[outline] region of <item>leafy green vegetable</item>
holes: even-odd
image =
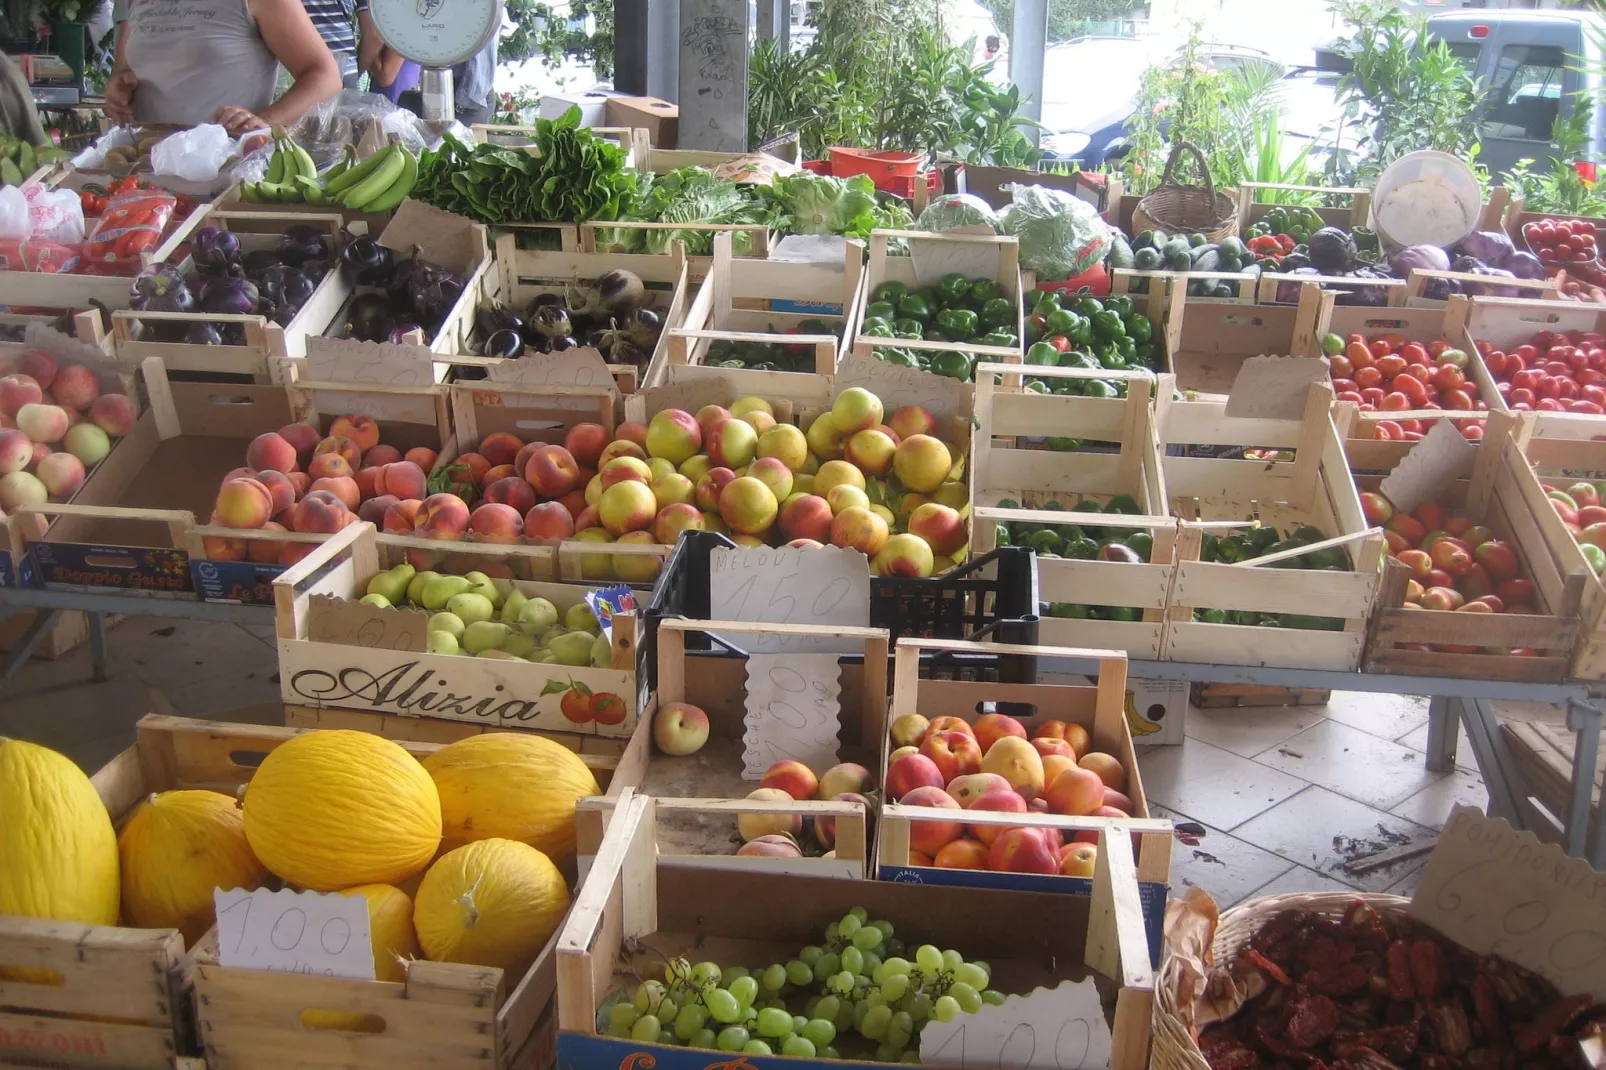
[[[873,181],[867,175],[858,175],[846,180],[805,172],[787,176],[777,176],[772,186],[762,188],[773,212],[772,224],[783,232],[801,234],[840,234],[852,237],[865,237],[880,224],[876,216],[877,203]]]
[[[636,206],[623,219],[665,223],[732,224],[755,224],[763,222],[766,212],[759,198],[746,187],[716,177],[708,169],[688,167],[675,169],[653,179]],[[628,252],[665,253],[675,239],[685,243],[687,255],[710,255],[714,231],[618,228],[598,232],[599,247],[611,247]],[[733,233],[733,253],[744,256],[751,250],[751,232]]]

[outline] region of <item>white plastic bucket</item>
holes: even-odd
[[[1370,202],[1369,224],[1386,246],[1394,250],[1425,243],[1444,248],[1452,247],[1476,229],[1482,208],[1481,192],[1475,174],[1465,162],[1442,152],[1423,150],[1405,155],[1385,170],[1380,177]]]

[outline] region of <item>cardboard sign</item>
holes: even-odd
[[[1245,358],[1232,385],[1224,411],[1226,416],[1292,420],[1302,419],[1311,386],[1329,381],[1329,366],[1325,358],[1316,358],[1262,355]]]
[[[1380,489],[1399,512],[1413,512],[1423,503],[1434,500],[1443,488],[1471,471],[1476,457],[1476,447],[1461,434],[1451,420],[1441,418],[1406,454],[1380,485]]]
[[[646,389],[642,394],[647,418],[667,409],[680,409],[695,415],[699,409],[710,404],[728,406],[735,398],[735,389],[730,377],[719,375],[680,380],[671,384]]]
[[[469,275],[490,256],[486,229],[464,217],[435,208],[421,201],[407,197],[401,204],[379,239],[380,243],[400,253],[398,259],[411,256],[416,245],[423,258],[464,276]]]
[[[710,618],[717,620],[779,624],[860,627],[869,626],[870,590],[868,559],[856,550],[834,547],[816,549],[723,547],[712,550],[710,558]],[[861,641],[837,637],[764,634],[737,636],[736,645],[754,653],[854,653],[863,650]]]
[[[368,980],[376,980],[367,900],[357,895],[258,889],[254,891],[215,889],[214,894],[218,933],[219,961],[222,966]]]
[[[990,1067],[999,1070],[1101,1070],[1109,1065],[1113,1040],[1092,979],[1077,982],[1065,981],[1053,989],[1039,988],[1027,996],[1009,995],[1002,1005],[985,1005],[974,1014],[959,1014],[951,1022],[929,1021],[919,1035],[920,1063],[925,1066],[965,1068]]]
[[[313,595],[310,600],[308,616],[308,640],[312,642],[421,653],[427,649],[427,615],[421,611],[383,608],[326,595]]]
[[[787,759],[799,761],[819,775],[838,763],[840,698],[840,664],[836,654],[751,654],[747,662],[743,779],[759,781],[774,763]]]
[[[596,348],[586,346],[548,354],[532,354],[502,361],[487,367],[487,379],[492,382],[530,386],[561,386],[611,390],[617,397],[619,393],[616,382],[600,352]]]
[[[307,381],[425,387],[434,385],[433,355],[427,347],[314,336],[307,338],[305,371],[301,378]]]
[[[845,260],[847,238],[835,235],[787,235],[781,239],[772,250],[770,260],[841,265]]]
[[[1001,266],[1001,246],[996,241],[955,241],[911,238],[907,240],[916,277],[921,286],[934,285],[947,274],[958,273],[968,279],[998,279]]]
[[[1475,953],[1499,956],[1540,973],[1567,995],[1585,994],[1606,1000],[1606,874],[1593,870],[1585,860],[1567,857],[1561,849],[1473,808],[1455,807],[1430,857],[1411,904],[1412,916]]]
[[[938,417],[962,417],[970,412],[969,387],[957,379],[933,374],[920,369],[895,365],[874,357],[850,354],[841,361],[835,380],[833,396],[850,387],[861,387],[880,397],[887,415],[902,406],[913,405],[925,408]]]

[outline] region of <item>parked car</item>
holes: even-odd
[[[1040,121],[1046,128],[1039,145],[1049,157],[1080,161],[1084,167],[1096,167],[1112,156],[1112,149],[1124,148],[1128,122],[1134,109],[1144,73],[1160,56],[1153,41],[1137,38],[1089,36],[1052,45],[1045,51],[1043,71],[1043,102]]]

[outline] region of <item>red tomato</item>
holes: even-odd
[[[1411,375],[1421,381],[1427,383],[1431,381],[1433,373],[1429,366],[1418,362],[1414,362],[1407,365],[1403,372]]]
[[[1345,378],[1334,378],[1331,382],[1336,393],[1341,393],[1359,390],[1358,386],[1351,379]]]
[[[1418,342],[1409,342],[1400,347],[1400,355],[1409,362],[1425,363],[1429,358],[1428,349]]]
[[[1408,433],[1415,433],[1419,434],[1423,433],[1424,429],[1421,420],[1411,420],[1401,421],[1401,426],[1404,431]]]
[[[1453,365],[1445,364],[1439,366],[1433,376],[1433,384],[1442,391],[1465,389],[1466,385],[1466,379],[1460,368]]]
[[[1482,439],[1484,428],[1482,423],[1465,423],[1462,427],[1462,433],[1464,437],[1471,441],[1478,441]]]
[[[1556,384],[1557,397],[1564,400],[1573,400],[1579,396],[1579,387],[1576,381],[1569,377],[1558,377],[1552,381]]]
[[[1342,391],[1335,394],[1336,400],[1353,402],[1361,405],[1365,400],[1359,392],[1355,391]]]
[[[1374,358],[1380,358],[1391,355],[1395,349],[1387,340],[1380,338],[1371,342],[1368,348]]]
[[[1361,392],[1363,399],[1368,403],[1374,406],[1378,404],[1386,393],[1380,388],[1376,387],[1364,388]]]
[[[1574,400],[1568,403],[1567,411],[1590,414],[1601,414],[1606,413],[1606,405],[1592,400]]]
[[[1412,407],[1419,406],[1428,400],[1427,392],[1422,382],[1412,375],[1402,373],[1394,378],[1391,384],[1391,389],[1408,399]]]
[[[1572,370],[1571,366],[1564,360],[1549,360],[1544,363],[1543,369],[1548,376],[1566,376],[1571,374]]]
[[[1356,369],[1370,366],[1374,360],[1372,353],[1363,343],[1351,342],[1346,348],[1344,354]]]
[[[1404,433],[1405,441],[1411,442],[1420,441],[1424,437],[1421,432],[1407,431]]]
[[[1546,377],[1546,373],[1541,370],[1525,368],[1514,375],[1511,380],[1514,387],[1536,390]]]
[[[1553,397],[1543,397],[1536,403],[1535,408],[1538,411],[1563,411],[1563,407],[1560,401]]]
[[[1441,340],[1436,340],[1429,343],[1426,348],[1429,355],[1435,359],[1446,349],[1451,348],[1448,342]]]
[[[1515,351],[1515,355],[1523,360],[1525,365],[1537,358],[1538,354],[1538,350],[1534,344],[1525,344],[1517,347]],[[1541,336],[1548,335],[1548,332],[1541,332]],[[1548,338],[1544,344],[1548,347]]]
[[[1384,379],[1384,375],[1377,367],[1370,365],[1366,366],[1358,366],[1354,372],[1353,379],[1363,390],[1369,388],[1380,386]]]
[[[1406,343],[1406,339],[1400,334],[1395,332],[1391,332],[1376,336],[1373,341],[1376,342],[1380,341],[1386,343],[1390,348],[1390,352],[1396,352]]]
[[[1364,335],[1357,333],[1353,333],[1345,337],[1346,346],[1358,343],[1363,346],[1367,345],[1367,340]]]
[[[1374,437],[1380,439],[1399,440],[1403,438],[1404,431],[1399,421],[1389,420],[1381,420],[1376,422],[1374,429]]]
[[[1472,399],[1463,389],[1446,390],[1443,395],[1443,402],[1446,409],[1469,411],[1473,408]]]
[[[1499,377],[1505,369],[1506,365],[1506,355],[1502,352],[1495,350],[1485,357],[1485,361],[1492,375]]]
[[[1385,394],[1377,406],[1384,411],[1409,411],[1412,407],[1411,399],[1404,393],[1396,391]]]
[[[1517,387],[1510,392],[1508,403],[1514,406],[1522,406],[1530,409],[1536,400],[1536,396],[1530,387]]]
[[[1341,353],[1330,358],[1330,373],[1335,380],[1351,378],[1354,370],[1354,366],[1347,357]]]
[[[1409,363],[1402,356],[1390,354],[1378,358],[1374,366],[1381,372],[1385,379],[1391,380],[1406,370]]]

